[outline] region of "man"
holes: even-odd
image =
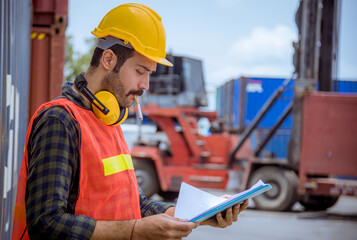
[[[124,4],[110,11],[92,33],[100,38],[89,68],[86,73],[77,76],[75,84],[63,83],[61,96],[54,100],[41,106],[34,115],[29,125],[26,141],[25,152],[20,174],[14,222],[13,239],[180,239],[187,236],[199,223],[190,223],[173,217],[175,208],[170,205],[149,200],[145,196],[137,184],[129,152],[119,125],[125,118],[125,111],[132,103],[134,99],[148,89],[150,74],[155,71],[157,63],[173,66],[165,57],[165,35],[160,16],[150,8],[139,4]],[[240,204],[226,210],[225,218],[220,214],[202,224],[225,228],[235,222],[240,211]],[[111,103],[117,103],[119,110],[113,108]],[[243,211],[249,202],[245,202],[241,207]],[[107,107],[111,118],[104,114]],[[99,99],[99,93],[104,93],[105,97]],[[106,102],[106,95],[114,97]]]

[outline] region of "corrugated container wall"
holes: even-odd
[[[30,92],[29,103],[30,101],[29,116],[31,117],[39,106],[43,103],[53,99],[61,93],[61,86],[64,80],[63,71],[65,60],[65,32],[68,20],[68,0],[32,0],[32,6],[33,14],[32,18],[31,47],[31,61],[30,84]]]
[[[261,78],[247,78],[246,81],[246,98],[245,107],[244,126],[249,126],[257,114],[260,109],[278,87],[282,85],[285,79]],[[275,124],[279,117],[283,112],[286,107],[293,101],[293,97],[294,93],[293,88],[294,81],[291,81],[287,87],[285,91],[278,99],[262,120],[258,126],[258,128],[271,128]],[[283,123],[280,128],[286,129],[290,129],[292,125],[292,119],[290,115]]]
[[[0,122],[1,127],[0,172],[0,195],[1,199],[0,204],[0,239],[11,239],[13,216],[13,207],[15,203],[18,177],[23,151],[28,118],[29,80],[30,56],[31,0],[2,0],[0,4],[0,73],[1,79],[0,90],[1,94],[0,99],[1,103],[0,106],[1,115]]]
[[[222,120],[228,129],[228,130],[236,132],[242,132],[247,125],[248,127],[260,109],[278,87],[281,86],[285,79],[271,78],[248,78],[242,77],[227,82],[219,88],[225,89],[223,91],[226,96],[219,98],[223,101],[218,104],[219,108],[217,108],[218,116],[222,116],[221,120]],[[284,110],[293,99],[293,80],[284,93],[273,106],[267,114],[262,120],[258,126],[258,128],[271,128]],[[290,116],[282,124],[281,128],[290,129],[292,124],[292,120]]]
[[[286,159],[288,155],[288,145],[291,138],[291,130],[289,129],[278,129],[276,133],[275,133],[270,141],[269,141],[260,154],[259,157],[266,158]],[[253,133],[250,139],[252,146],[252,147],[255,151],[260,143],[261,144],[263,140],[267,135],[269,130],[267,129],[258,129],[253,132]]]
[[[285,79],[277,78],[252,78],[243,77],[229,81],[221,87],[226,89],[225,93],[231,96],[225,96],[224,102],[220,104],[224,106],[223,117],[223,121],[227,129],[233,132],[242,133],[247,126],[249,126],[261,108],[279,86],[281,86]],[[259,124],[257,128],[253,133],[250,139],[253,149],[255,151],[267,134],[268,130],[274,125],[284,110],[293,99],[293,87],[294,81],[291,81],[283,94],[278,99]],[[283,123],[279,129],[265,147],[259,156],[263,157],[286,158],[287,154],[287,146],[291,136],[292,119],[290,115]],[[221,109],[218,109],[218,113],[220,113]]]
[[[216,91],[216,109],[219,109],[220,108],[219,105],[221,101],[220,102],[221,92],[221,88],[217,88]],[[221,118],[222,116],[222,114],[221,112],[216,114],[221,114],[221,115],[218,115],[218,118]]]
[[[349,93],[356,94],[357,92],[357,81],[334,81],[333,84],[333,90],[337,92],[344,93]]]
[[[225,128],[233,132],[242,133],[244,129],[250,125],[260,109],[278,87],[281,86],[285,79],[276,78],[266,78],[242,77],[240,78],[228,81],[218,88],[217,91],[220,95],[217,99],[219,101],[216,105],[218,118],[224,123]],[[254,151],[263,140],[267,134],[269,129],[273,127],[277,120],[284,110],[293,99],[294,93],[294,80],[290,82],[285,91],[279,98],[260,123],[257,128],[250,137],[250,140]],[[283,123],[272,138],[265,147],[259,156],[262,157],[287,158],[287,150],[291,136],[292,118],[290,115]],[[340,93],[357,94],[357,81],[333,81],[333,90]]]

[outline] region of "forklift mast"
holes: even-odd
[[[300,2],[295,19],[299,33],[299,37],[298,42],[293,43],[295,50],[293,61],[295,69],[294,73],[296,76],[294,106],[292,113],[293,118],[292,139],[289,161],[291,167],[297,170],[299,166],[301,149],[303,100],[305,94],[309,92],[320,91],[331,92],[332,81],[337,79],[337,64],[339,27],[341,7],[341,0],[305,0]]]

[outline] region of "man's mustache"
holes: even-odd
[[[141,89],[137,90],[130,90],[126,95],[127,98],[129,95],[135,95],[139,96],[143,95],[144,91]]]

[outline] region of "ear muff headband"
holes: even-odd
[[[88,82],[87,81],[84,77],[84,73],[83,72],[77,76],[74,82],[75,85],[80,92],[93,104],[105,114],[109,113],[109,109],[104,106],[93,94],[87,87]]]

